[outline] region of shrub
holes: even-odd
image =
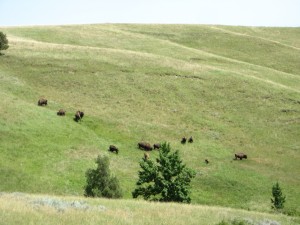
[[[273,198],[271,198],[272,208],[272,209],[279,210],[283,209],[284,207],[285,200],[285,196],[283,196],[281,189],[277,181],[276,184],[273,185],[272,190],[272,194]]]
[[[8,41],[5,34],[4,33],[0,31],[0,51],[3,50],[5,50],[9,48]],[[0,54],[1,56],[1,51]]]
[[[86,172],[87,184],[85,187],[85,191],[84,195],[87,197],[96,197],[117,198],[121,198],[122,196],[122,192],[119,183],[118,179],[110,174],[109,163],[109,158],[106,156],[101,157],[100,155],[96,160],[97,168],[95,169],[88,169]]]

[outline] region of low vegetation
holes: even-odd
[[[70,225],[78,225],[85,224],[89,225],[104,224],[132,225],[136,224],[145,225],[167,224],[178,225],[183,225],[187,224],[192,225],[211,225],[224,224],[229,225],[233,224],[235,225],[240,223],[230,223],[233,221],[247,221],[246,225],[296,225],[300,223],[299,219],[280,214],[273,214],[254,212],[229,208],[211,206],[186,204],[166,203],[149,202],[138,200],[122,200],[99,198],[95,198],[71,197],[67,196],[63,197],[47,195],[32,195],[20,193],[0,193],[0,216],[2,224],[36,224],[55,225],[59,224]]]

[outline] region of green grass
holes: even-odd
[[[169,141],[173,150],[178,149],[185,163],[197,172],[191,188],[192,204],[216,205],[269,212],[272,185],[278,181],[287,197],[286,211],[296,215],[300,214],[299,202],[300,140],[300,28],[269,28],[179,25],[147,25],[105,24],[96,25],[0,28],[7,35],[10,47],[0,59],[0,191],[10,192],[14,191],[66,195],[83,195],[86,170],[95,166],[94,161],[98,154],[108,154],[111,160],[111,169],[120,180],[125,199],[130,199],[137,180],[137,173],[143,152],[137,149],[137,142],[144,140],[151,143]],[[77,123],[71,119],[77,110],[85,111],[84,121]],[[234,152],[246,152],[249,160],[233,161]],[[194,144],[180,145],[181,136],[194,136]],[[120,148],[120,155],[109,154],[107,150],[110,144],[114,144]],[[37,101],[41,96],[46,97],[49,103],[47,107],[37,107]],[[56,112],[61,108],[67,109],[67,117],[57,117]],[[211,162],[207,165],[203,162],[206,157]],[[151,159],[158,153],[152,152]]]

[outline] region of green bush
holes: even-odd
[[[191,180],[195,177],[195,172],[192,170],[186,167],[186,165],[182,163],[178,151],[172,152],[169,144],[163,143],[160,149],[159,153],[159,157],[155,162],[149,159],[145,159],[139,163],[142,169],[139,173],[139,179],[136,184],[138,186],[132,193],[133,198],[137,198],[138,196],[142,196],[146,200],[150,200],[168,202],[181,202],[190,203],[191,201],[189,194],[189,188]]]
[[[2,32],[0,30],[0,51],[3,50],[5,50],[9,48],[8,41],[6,35]],[[1,56],[1,51],[0,54]]]
[[[106,156],[101,157],[100,155],[96,160],[97,168],[95,169],[88,169],[86,172],[87,184],[85,187],[85,191],[84,195],[87,197],[96,197],[117,198],[121,198],[122,196],[122,192],[119,183],[118,179],[110,174],[109,163],[109,158]]]
[[[273,198],[271,198],[272,208],[272,209],[279,210],[283,209],[284,207],[285,200],[285,196],[283,196],[281,189],[277,181],[276,184],[273,185],[272,190],[272,194]]]

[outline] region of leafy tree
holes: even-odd
[[[9,48],[8,41],[5,34],[4,33],[0,31],[0,51],[3,50],[5,50]],[[0,54],[1,56],[1,51]]]
[[[180,158],[179,151],[171,152],[170,144],[163,143],[160,149],[159,153],[159,157],[155,162],[149,159],[144,159],[140,163],[141,171],[139,171],[139,178],[137,182],[137,187],[132,193],[133,198],[137,198],[139,196],[143,196],[144,200],[149,200],[169,202],[181,202],[190,203],[191,199],[189,196],[189,188],[191,180],[195,177],[195,173],[192,169],[187,168]]]
[[[122,196],[122,192],[119,183],[118,179],[110,174],[109,163],[109,158],[106,156],[100,157],[102,156],[98,156],[96,160],[97,168],[98,169],[88,169],[86,172],[87,184],[85,187],[85,191],[84,195],[87,197],[96,197],[117,198],[121,198]]]
[[[278,210],[283,209],[284,207],[285,200],[285,196],[283,196],[281,189],[277,181],[276,184],[273,185],[272,190],[272,194],[273,198],[271,198],[272,208]]]

